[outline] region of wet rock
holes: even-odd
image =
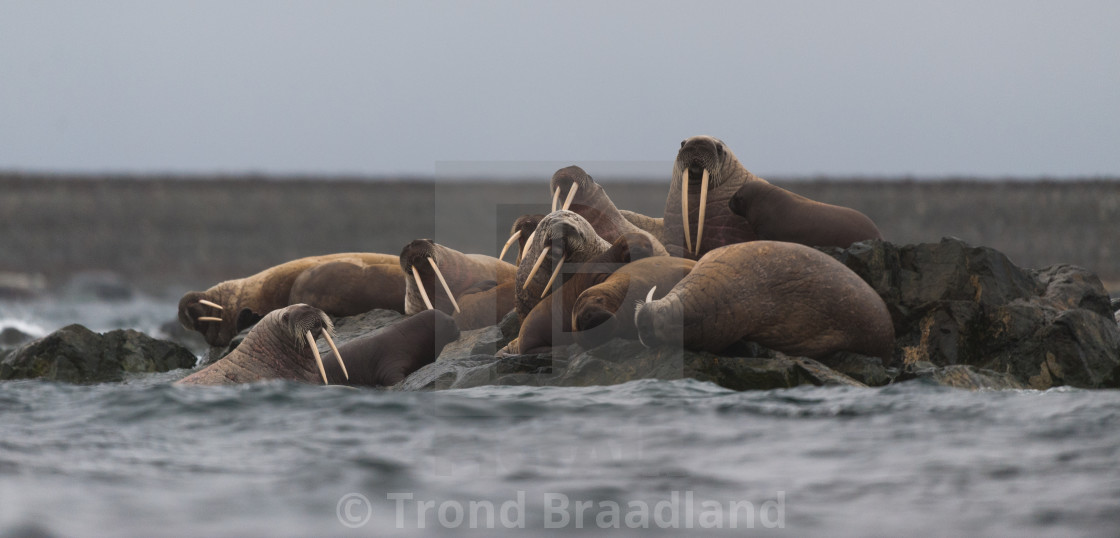
[[[1018,382],[1040,390],[1063,384],[1087,388],[1116,387],[1115,379],[1120,379],[1120,333],[1108,297],[1099,279],[1085,269],[1064,264],[1038,270],[1018,269],[1005,255],[987,247],[973,247],[957,239],[947,238],[938,243],[897,246],[881,241],[860,242],[845,250],[824,249],[862,277],[881,295],[891,312],[896,332],[895,360],[905,366],[925,361],[940,367],[967,365],[996,372],[1009,372]]]
[[[908,365],[894,382],[899,382],[917,379],[945,386],[969,390],[1004,390],[1029,388],[1012,375],[974,367],[969,365],[955,365],[940,367],[924,361]]]
[[[839,352],[820,360],[821,363],[838,372],[869,386],[883,386],[889,384],[898,374],[897,369],[889,369],[884,366],[882,359],[875,357],[871,357],[849,352]]]
[[[640,379],[673,379],[691,378],[711,382],[736,390],[787,388],[803,384],[863,386],[862,384],[813,360],[777,354],[773,357],[726,357],[703,352],[693,352],[665,347],[648,349],[636,342],[616,339],[586,352],[576,345],[555,349],[553,354],[519,355],[496,358],[489,356],[476,356],[438,361],[419,370],[395,388],[399,390],[433,390],[507,384],[551,386],[576,386],[613,385]]]
[[[35,378],[76,383],[89,383],[121,381],[127,373],[141,373],[162,372],[174,369],[194,367],[196,360],[195,355],[185,348],[175,343],[154,339],[134,330],[115,330],[102,334],[94,333],[82,325],[70,325],[12,351],[0,363],[0,379],[22,379]]]

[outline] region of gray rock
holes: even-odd
[[[162,372],[174,369],[194,367],[196,360],[195,355],[185,348],[175,343],[154,339],[134,330],[115,330],[99,335],[80,325],[70,325],[12,351],[0,363],[0,379],[22,379],[35,378],[76,383],[93,383],[123,380],[126,373],[141,373]]]
[[[939,385],[969,390],[1004,390],[1029,388],[1012,375],[974,367],[969,365],[954,365],[942,367],[938,367],[928,362],[919,362],[907,366],[902,374],[894,381],[898,382],[918,379]]]
[[[987,247],[972,247],[959,240],[946,238],[939,243],[897,246],[881,241],[860,242],[845,250],[824,249],[861,276],[881,295],[891,312],[896,331],[895,359],[905,366],[925,361],[940,367],[964,365],[1013,375],[1016,380],[1032,388],[1044,389],[1059,385],[1095,388],[1120,386],[1120,330],[1113,316],[1109,299],[1098,277],[1083,269],[1065,264],[1038,270],[1025,270],[1017,267],[1001,253]]]
[[[507,384],[553,386],[576,386],[613,385],[640,379],[662,379],[669,380],[689,378],[712,382],[735,390],[786,388],[803,384],[863,386],[862,384],[813,360],[777,354],[773,357],[728,357],[669,348],[647,349],[637,342],[616,339],[586,352],[575,345],[554,350],[554,354],[520,355],[497,358],[490,356],[476,356],[440,360],[419,370],[394,389],[399,390],[433,390]]]

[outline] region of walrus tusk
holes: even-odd
[[[523,284],[523,289],[527,288],[528,284],[539,269],[549,252],[550,251],[546,249],[542,249],[542,251],[531,270],[528,276]]]
[[[451,301],[455,309],[456,313],[461,313],[461,311],[454,296],[441,272],[433,258],[429,257],[428,259],[435,273]]]
[[[320,353],[319,352],[314,338],[310,330],[306,330],[305,336],[309,344],[316,361],[318,368],[321,374],[325,385],[329,385]]]
[[[418,272],[415,266],[412,266],[412,271],[418,288],[422,298],[428,310],[434,309],[433,308],[432,304],[427,294],[422,281]]]
[[[683,170],[681,191],[683,228],[685,237],[686,249],[689,253],[692,253],[692,246],[689,220],[688,193],[689,172],[687,168]]]
[[[224,308],[218,304],[205,299],[200,299],[197,303],[204,305],[209,306],[216,309],[220,311],[224,311]]]
[[[556,211],[557,206],[559,199],[559,192],[560,190],[558,186],[554,192],[551,205],[551,210],[552,212]]]
[[[541,298],[544,298],[550,290],[554,281],[559,273],[562,266],[567,256],[565,255],[561,257],[544,288],[542,291]]]
[[[196,321],[219,322],[223,321],[222,318],[218,317],[207,316],[203,316],[203,317],[196,318]]]
[[[338,349],[333,340],[328,332],[324,330],[322,334],[331,349],[334,353],[338,361],[344,375],[347,380],[349,380],[348,372],[340,353]]]
[[[648,292],[645,300],[645,304],[649,303],[653,300],[653,296],[657,286],[653,286]]]
[[[571,188],[561,209],[567,211],[571,205],[574,199],[574,197],[578,189],[578,183],[572,183]]]
[[[502,260],[512,244],[518,239],[520,238],[521,232],[519,229],[512,234],[503,247],[500,254],[498,259]]]
[[[526,247],[525,250],[531,248],[533,240],[535,236],[535,229],[529,236],[525,243]],[[519,245],[519,250],[516,265],[520,266],[522,259],[523,254],[522,250]]]
[[[702,175],[700,199],[697,230],[696,241],[696,256],[699,258],[701,246],[701,240],[705,217],[707,196],[709,181],[709,173],[707,168],[705,168]]]

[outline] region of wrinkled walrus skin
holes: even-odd
[[[333,351],[323,353],[323,359],[328,380],[332,384],[342,384],[354,386],[392,386],[420,368],[435,361],[445,345],[458,339],[460,332],[453,318],[441,310],[426,310],[394,323],[372,333],[355,338],[339,346],[339,352],[345,361],[349,378],[346,378]]]
[[[794,243],[756,241],[730,245],[713,250],[700,259],[691,271],[663,298],[646,303],[637,310],[635,322],[642,342],[648,346],[681,345],[688,349],[718,352],[742,339],[791,355],[820,358],[838,351],[848,351],[889,360],[894,346],[894,331],[891,316],[879,295],[857,275],[835,259],[815,249]]]
[[[425,292],[435,308],[451,315],[462,330],[471,330],[496,324],[514,308],[514,284],[517,268],[513,265],[490,256],[479,254],[466,254],[439,244],[429,239],[417,239],[405,246],[400,255],[400,263],[406,279],[405,314],[412,315],[426,309],[413,272],[414,267],[424,286]],[[454,296],[457,303],[453,303],[440,283],[429,259],[435,262]],[[459,306],[460,311],[456,313],[455,304]]]
[[[633,223],[622,214],[600,185],[579,166],[570,166],[559,170],[551,178],[550,187],[552,191],[559,189],[559,194],[567,201],[567,194],[576,186],[569,209],[585,218],[592,226],[600,237],[611,243],[624,234],[646,234],[657,255],[669,255],[658,237]]]
[[[872,239],[882,239],[882,235],[871,219],[857,210],[815,201],[768,183],[760,182],[748,182],[735,193],[729,203],[730,209],[736,214],[746,219],[751,229],[760,240],[792,242],[809,246],[846,248],[855,242]]]
[[[329,315],[343,316],[359,314],[377,308],[404,312],[405,279],[397,256],[373,253],[342,253],[302,258],[272,267],[248,277],[222,282],[203,292],[194,291],[186,293],[179,302],[178,319],[185,329],[200,332],[210,346],[222,347],[228,345],[235,335],[272,311],[294,304],[304,303],[322,309]],[[205,304],[206,301],[217,304],[221,309]],[[220,318],[219,322],[206,318]]]
[[[248,333],[240,345],[223,358],[180,380],[178,384],[220,385],[246,383],[274,379],[284,379],[312,384],[322,384],[322,378],[305,334],[309,329],[316,339],[325,331],[330,333],[332,326],[330,319],[319,309],[303,304],[298,304],[271,311]]]
[[[663,224],[664,244],[671,255],[696,259],[713,249],[730,244],[758,239],[746,219],[732,212],[728,206],[731,197],[747,182],[766,182],[747,170],[723,142],[710,136],[696,136],[683,141],[673,166],[672,179],[665,206]],[[702,187],[701,182],[704,170],[708,171],[709,177],[703,229],[699,245],[699,255],[696,254],[700,203]],[[682,189],[688,189],[688,239],[685,238],[685,227],[682,215]],[[682,186],[685,172],[689,173],[687,185]],[[689,245],[693,248],[693,252],[687,251]]]

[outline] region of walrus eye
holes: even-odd
[[[717,155],[722,156],[724,152],[724,147],[722,143],[717,143],[716,146]]]
[[[686,140],[682,140],[680,146],[683,149],[686,143]]]

